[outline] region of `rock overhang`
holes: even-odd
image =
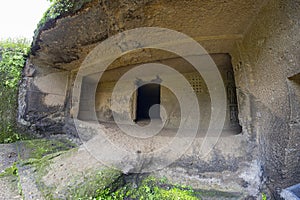
[[[242,39],[244,34],[264,3],[264,1],[252,0],[254,1],[225,1],[219,2],[207,0],[203,1],[191,0],[193,1],[171,1],[167,0],[161,1],[156,0],[138,1],[121,0],[117,1],[104,1],[94,0],[83,5],[82,8],[75,12],[63,13],[55,19],[45,23],[44,27],[38,30],[32,48],[32,53],[30,57],[32,63],[38,66],[47,66],[70,71],[78,68],[86,56],[95,46],[111,36],[126,30],[142,27],[161,27],[170,29],[184,33],[200,43],[208,52],[213,54],[220,53],[230,53],[236,42]],[[162,59],[157,55],[153,55],[152,61]],[[143,63],[143,58],[138,61]]]

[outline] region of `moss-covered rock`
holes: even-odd
[[[177,185],[173,185],[165,179],[158,179],[152,176],[144,178],[136,187],[133,183],[128,183],[114,191],[111,190],[111,188],[107,188],[101,191],[99,195],[96,199],[98,200],[121,199],[144,199],[159,200],[163,199],[168,200],[175,200],[179,199],[192,200],[202,199],[198,195],[192,188],[184,186]]]
[[[158,178],[151,175],[144,177],[140,175],[133,175],[139,177],[143,177],[138,182],[133,183],[132,179],[122,186],[116,189],[108,188],[102,189],[96,199],[99,200],[131,199],[134,200],[138,199],[141,200],[175,200],[182,199],[186,200],[209,199],[209,200],[216,199],[232,200],[235,199],[243,199],[241,194],[235,193],[231,193],[214,190],[209,190],[193,189],[192,187],[183,185],[176,184],[171,182],[165,178]]]
[[[81,173],[76,172],[78,171],[72,171],[66,172],[65,177],[60,177],[61,180],[64,179],[68,179],[67,185],[65,184],[56,184],[56,180],[52,180],[53,185],[48,183],[50,182],[45,181],[45,175],[50,172],[49,168],[51,161],[53,165],[53,160],[47,160],[48,164],[44,165],[43,162],[39,163],[39,167],[35,163],[36,169],[36,175],[37,185],[39,189],[45,198],[46,199],[89,199],[98,196],[101,192],[111,188],[119,187],[123,184],[122,175],[120,171],[108,168],[97,169],[90,169]],[[68,178],[68,174],[73,174],[71,179]],[[50,157],[47,158],[51,159]]]
[[[19,148],[19,154],[22,160],[35,159],[42,159],[44,156],[55,153],[62,152],[72,149],[76,147],[76,145],[72,143],[68,140],[62,139],[63,140],[45,139],[35,139],[31,140],[26,140],[19,142],[18,146]]]
[[[37,139],[33,140],[23,141],[19,143],[20,160],[18,166],[25,176],[22,187],[24,188],[23,192],[25,197],[30,193],[30,187],[34,187],[40,193],[38,197],[42,197],[45,199],[87,199],[91,197],[96,197],[102,190],[106,190],[108,188],[119,188],[123,184],[122,175],[120,171],[103,166],[100,162],[96,160],[83,148],[74,148],[75,145],[66,140],[57,140]],[[34,184],[28,187],[28,180],[33,180]]]
[[[72,187],[68,188],[69,191],[66,193],[68,194],[67,198],[70,199],[87,199],[96,197],[102,193],[104,191],[119,187],[123,185],[122,173],[119,171],[107,168],[108,169],[104,169],[97,171],[99,172],[94,171],[93,173],[89,173],[89,175],[84,177],[84,181],[77,184]]]
[[[26,200],[26,198],[45,199],[91,199],[103,200],[126,199],[134,199],[154,200],[159,199],[172,200],[183,199],[187,200],[206,199],[241,199],[239,194],[227,193],[225,192],[194,189],[190,187],[173,183],[165,178],[157,177],[151,175],[139,174],[126,175],[115,169],[105,166],[97,160],[83,147],[73,148],[76,146],[66,140],[36,139],[34,140],[22,141],[18,143],[19,151],[19,160],[0,174],[0,181],[8,178],[12,182],[16,192],[23,195]]]

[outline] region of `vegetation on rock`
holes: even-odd
[[[194,189],[188,186],[175,184],[164,178],[160,178],[143,174],[138,174],[124,175],[121,171],[103,166],[103,168],[95,168],[87,169],[84,173],[71,168],[65,172],[73,175],[70,180],[67,175],[59,178],[68,180],[67,184],[58,185],[54,182],[50,184],[45,181],[45,176],[54,169],[52,168],[60,159],[64,159],[75,154],[78,150],[75,145],[68,141],[63,139],[37,139],[31,140],[21,141],[17,143],[19,160],[0,174],[0,178],[9,178],[13,180],[20,195],[24,195],[23,192],[28,190],[24,190],[24,183],[21,184],[19,172],[26,171],[28,178],[32,179],[37,188],[45,199],[74,199],[83,200],[87,199],[100,200],[120,200],[124,199],[133,200],[175,200],[182,199],[186,200],[209,199],[238,199],[240,194],[229,193],[218,191]],[[55,181],[59,181],[54,178]]]
[[[23,147],[29,155],[27,155],[27,159],[41,159],[45,156],[51,154],[62,152],[66,151],[75,147],[76,145],[65,139],[64,140],[42,139],[35,139],[31,140],[27,140],[21,142],[22,145],[18,145]]]
[[[183,186],[177,185],[173,185],[169,183],[167,179],[158,179],[152,176],[150,176],[141,181],[138,187],[134,187],[132,183],[129,183],[118,189],[112,192],[110,188],[106,188],[105,190],[99,190],[99,196],[94,199],[99,200],[110,200],[129,199],[152,200],[178,200],[176,199],[194,200],[201,199],[197,193],[190,187]]]
[[[66,151],[71,149],[76,146],[67,140],[63,139],[34,139],[32,140],[28,140],[20,141],[16,143],[18,156],[18,161],[14,162],[11,166],[0,172],[0,179],[5,179],[15,186],[15,190],[18,190],[19,195],[23,195],[22,186],[20,180],[19,170],[23,168],[30,168],[34,169],[37,173],[36,181],[38,182],[43,175],[47,172],[47,168],[52,159],[58,156]]]
[[[38,25],[37,32],[48,22],[66,14],[70,14],[74,13],[80,9],[81,9],[84,4],[93,1],[91,0],[48,0],[51,2],[51,6],[50,7],[44,14]]]
[[[18,88],[18,84],[21,77],[22,70],[25,63],[26,57],[29,51],[29,41],[25,39],[9,39],[4,41],[0,41],[0,78],[1,82],[0,87],[0,122],[0,143],[8,143],[20,139],[20,135],[17,133],[16,126],[17,99]]]
[[[150,175],[150,176],[142,178],[142,180],[136,185],[130,181],[126,184],[116,189],[111,188],[101,189],[99,191],[99,195],[95,198],[91,199],[98,200],[119,200],[123,199],[134,200],[175,200],[182,199],[186,200],[209,199],[240,199],[241,194],[237,193],[231,193],[220,191],[214,190],[210,190],[194,189],[189,186],[174,184],[165,178],[158,178]]]
[[[12,166],[6,169],[1,173],[0,174],[0,178],[7,176],[18,176],[18,167],[17,169],[16,164],[15,162]]]

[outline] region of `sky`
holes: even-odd
[[[15,38],[25,37],[31,41],[38,23],[42,17],[44,13],[51,4],[46,0],[0,0],[0,39]]]

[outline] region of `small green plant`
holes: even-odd
[[[4,172],[0,173],[0,178],[7,177],[13,177],[13,181],[17,183],[17,188],[20,195],[22,195],[22,188],[20,182],[20,178],[17,166],[17,165],[16,161],[11,167],[5,169]]]
[[[17,141],[21,139],[21,136],[17,133],[12,133],[11,135],[6,137],[7,138],[4,138],[3,142],[6,143],[11,143],[15,141]]]
[[[267,200],[267,197],[265,193],[262,193],[262,200]]]
[[[18,169],[16,165],[16,163],[15,163],[10,167],[5,169],[4,172],[3,171],[0,175],[0,179],[1,177],[10,176],[18,176]]]

